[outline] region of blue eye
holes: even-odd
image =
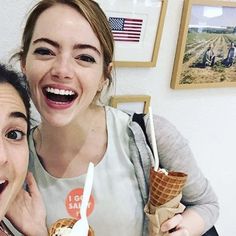
[[[95,63],[96,62],[94,58],[92,56],[88,55],[80,55],[77,57],[75,58],[86,62],[92,63]]]
[[[38,48],[37,49],[36,48],[34,52],[35,54],[44,55],[54,55],[53,51],[52,51],[47,48]]]
[[[25,135],[27,135],[23,132],[18,130],[13,130],[9,131],[6,135],[6,136],[8,139],[17,140],[22,140]]]

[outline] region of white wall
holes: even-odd
[[[232,236],[236,235],[236,225],[234,221],[235,217],[234,213],[236,209],[235,203],[236,195],[236,188],[233,187],[236,182],[235,160],[236,152],[235,148],[236,130],[236,88],[210,88],[204,89],[174,90],[170,89],[170,83],[176,48],[182,11],[183,0],[169,0],[160,49],[158,59],[157,66],[152,69],[119,69],[117,73],[117,94],[125,94],[129,93],[138,94],[143,93],[152,95],[152,102],[153,112],[162,115],[174,123],[181,132],[189,141],[191,147],[200,166],[205,174],[211,182],[219,198],[220,206],[220,217],[216,225],[220,235],[225,236]]]
[[[117,68],[117,76],[116,94],[148,94],[152,96],[152,102],[153,112],[163,116],[173,122],[182,133],[189,141],[198,162],[206,176],[209,178],[219,198],[221,209],[220,217],[217,223],[217,227],[221,236],[231,236],[236,235],[236,227],[234,214],[236,210],[235,204],[236,194],[236,188],[233,187],[236,179],[235,162],[234,158],[236,153],[234,143],[236,139],[236,88],[215,88],[183,90],[173,90],[169,87],[174,59],[177,41],[182,8],[183,0],[169,0],[160,50],[156,68],[148,68],[144,69],[136,68]],[[5,61],[9,58],[10,52],[19,46],[22,24],[25,14],[32,4],[32,0],[2,0],[0,11],[0,30],[1,34],[0,41],[0,60]]]

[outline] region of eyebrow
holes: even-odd
[[[75,44],[73,48],[74,49],[88,49],[86,48],[94,50],[96,52],[97,52],[98,55],[101,55],[101,53],[95,46],[88,44]],[[47,38],[39,38],[35,40],[34,39],[33,44],[35,44],[39,42],[45,42],[57,48],[60,48],[60,46],[57,42]]]
[[[11,112],[9,116],[11,118],[23,118],[27,123],[28,121],[28,120],[26,116],[26,115],[21,112]]]
[[[94,50],[96,52],[97,52],[98,55],[101,55],[101,53],[96,47],[89,44],[77,44],[72,48],[75,49],[88,49],[86,48]]]
[[[50,39],[46,38],[39,38],[35,40],[34,39],[33,44],[35,44],[39,42],[45,42],[52,45],[53,46],[57,48],[59,48],[60,47],[58,43]]]

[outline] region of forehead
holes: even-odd
[[[2,115],[5,110],[8,114],[8,112],[15,111],[21,112],[26,115],[26,110],[23,102],[21,98],[18,93],[13,86],[8,83],[0,83],[0,108],[1,106],[0,116]]]
[[[61,41],[70,40],[70,42],[81,43],[89,43],[95,46],[100,48],[100,43],[96,35],[87,20],[75,9],[65,4],[57,4],[49,8],[42,13],[39,17],[37,21],[34,29],[33,38],[34,39],[42,37],[48,37],[53,40]]]

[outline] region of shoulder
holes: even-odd
[[[167,119],[161,116],[157,115],[153,115],[153,119],[155,131],[156,137],[159,138],[167,136],[181,136],[180,132],[178,130],[174,124],[172,123]],[[148,113],[144,118],[147,129],[148,134],[150,131],[148,128],[150,124],[149,123],[149,118]]]
[[[131,116],[127,113],[123,111],[116,108],[110,107],[111,106],[106,106],[105,109],[106,109],[106,113],[107,119],[111,119],[116,122],[127,123],[129,121],[130,117]]]
[[[177,150],[182,148],[188,145],[188,140],[184,138],[182,134],[179,131],[174,124],[173,124],[165,118],[161,116],[154,115],[153,118],[155,133],[157,144],[160,150],[166,150],[164,151],[171,150]],[[148,138],[151,139],[149,119],[147,114],[145,117],[146,131],[147,129]]]
[[[107,128],[108,128],[110,132],[116,133],[118,135],[122,135],[124,136],[128,131],[128,127],[130,116],[130,115],[118,109],[112,107],[106,106],[106,110]]]

